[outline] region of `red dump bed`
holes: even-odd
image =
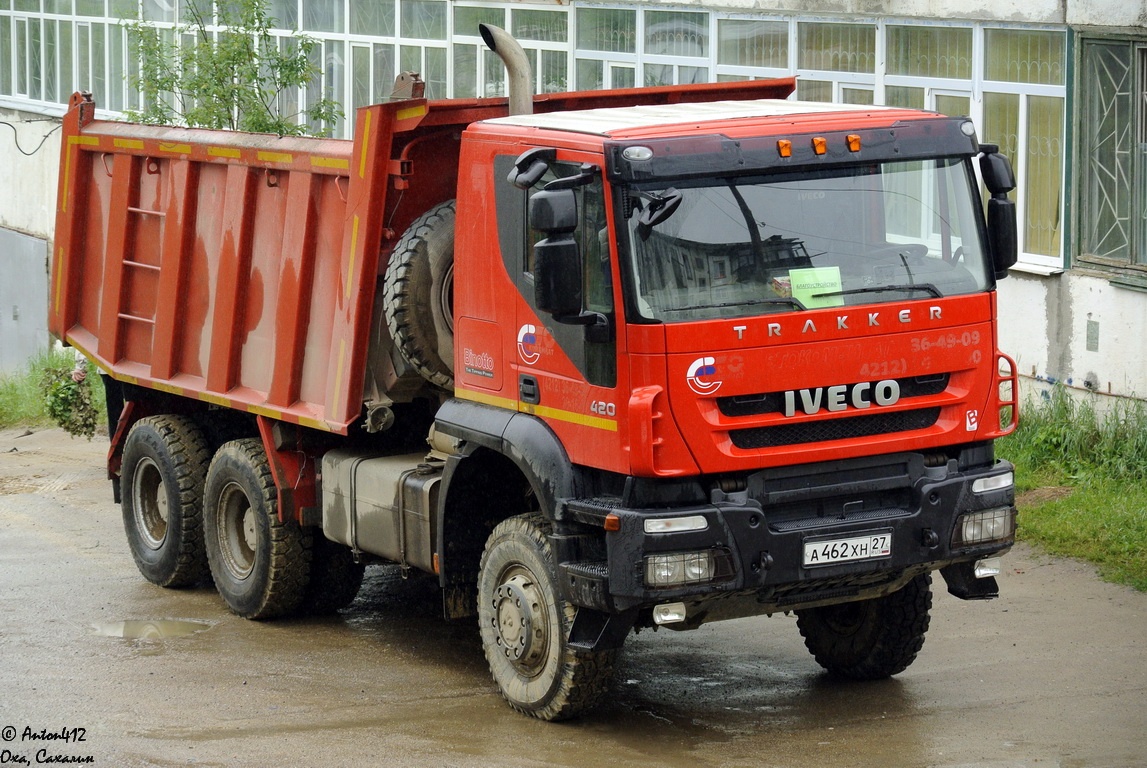
[[[76,93],[64,124],[49,328],[118,379],[342,434],[360,413],[369,328],[380,262],[409,223],[435,203],[455,197],[460,130],[473,121],[507,114],[506,99],[431,101],[411,98],[358,110],[353,141],[158,127],[94,120],[95,103]],[[787,80],[549,95],[535,99],[536,111],[726,99],[786,97],[794,85]]]

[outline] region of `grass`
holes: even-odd
[[[42,353],[28,363],[24,371],[14,374],[0,376],[0,429],[42,427],[53,425],[53,421],[48,412],[48,400],[40,386],[46,371],[54,371],[58,375],[64,375],[72,369],[75,358],[72,349],[53,349]],[[104,412],[104,398],[101,378],[95,374],[95,368],[89,363],[87,377],[91,387],[92,400],[102,419]]]
[[[997,455],[1016,463],[1020,538],[1033,543],[1054,555],[1077,557],[1097,565],[1102,578],[1147,592],[1147,471],[1147,403],[1135,400],[1120,401],[1107,413],[1100,415],[1089,401],[1077,401],[1059,387],[1045,400],[1027,404],[1017,431],[997,444]]]

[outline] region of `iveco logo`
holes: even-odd
[[[823,409],[833,412],[846,410],[850,406],[860,409],[866,409],[873,405],[886,406],[896,403],[900,396],[900,386],[896,380],[882,380],[875,383],[864,382],[851,385],[840,385],[810,389],[784,391],[784,415],[790,417],[795,415],[798,407],[806,414],[813,415]]]

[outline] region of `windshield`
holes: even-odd
[[[874,164],[792,175],[683,182],[672,187],[631,187],[622,195],[628,227],[628,252],[638,312],[647,319],[673,322],[745,316],[773,312],[941,297],[983,291],[991,284],[975,206],[979,201],[967,166],[961,158]]]

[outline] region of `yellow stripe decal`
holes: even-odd
[[[424,104],[416,106],[398,110],[396,114],[396,120],[400,121],[420,117],[427,113],[427,106]]]
[[[345,296],[348,300],[351,295],[352,284],[355,266],[360,219],[358,215],[354,215],[352,222],[352,228],[348,269],[346,283]]]
[[[226,158],[237,159],[241,157],[241,152],[238,148],[228,147],[220,147],[214,146],[207,149],[207,155],[211,157],[222,157]]]
[[[160,152],[176,154],[191,154],[191,144],[160,142],[158,146]]]
[[[201,392],[197,394],[200,400],[224,407],[233,407],[232,403],[229,399],[206,392]]]
[[[349,170],[349,160],[340,158],[320,157],[311,157],[311,163],[313,167],[330,168],[345,170]]]
[[[293,163],[293,155],[287,153],[267,151],[260,151],[256,154],[259,161],[282,163]]]
[[[302,426],[313,428],[328,432],[333,431],[331,426],[325,422],[316,419],[305,417],[298,417],[298,423]]]
[[[333,418],[336,412],[340,397],[346,349],[346,342],[345,338],[340,341],[340,347],[336,372],[335,385],[333,389],[329,417]]]
[[[144,149],[144,142],[141,140],[117,138],[113,140],[113,147],[121,149],[131,149],[140,150]]]
[[[518,401],[511,399],[497,396],[486,393],[463,389],[455,387],[455,397],[508,410],[517,410],[518,405]]]
[[[520,401],[465,389],[456,388],[455,394],[458,398],[506,409],[515,410],[537,416],[566,422],[597,429],[613,432],[618,430],[617,422],[607,419],[591,415],[542,406],[528,404]]]
[[[246,408],[249,412],[269,417],[278,420],[284,420],[284,415],[282,411],[275,409],[255,405],[251,405]]]
[[[72,152],[65,152],[64,183],[63,197],[60,206],[60,211],[66,213],[67,209],[67,204],[70,193],[71,171],[71,166]],[[68,141],[69,147],[74,145],[91,146],[99,146],[99,141],[98,137],[90,136],[69,136]]]
[[[162,382],[153,382],[153,387],[157,390],[173,394],[184,396],[186,392],[183,388]]]
[[[364,123],[362,139],[362,147],[360,155],[360,161],[358,174],[360,178],[365,178],[365,174],[370,136],[372,116],[372,112],[368,110],[364,116]]]
[[[614,432],[618,429],[616,421],[587,414],[577,413],[549,407],[524,403],[519,403],[519,410],[526,413],[588,427]]]
[[[64,252],[62,245],[58,250],[57,257],[53,267],[55,275],[54,314],[58,315],[60,307]]]

